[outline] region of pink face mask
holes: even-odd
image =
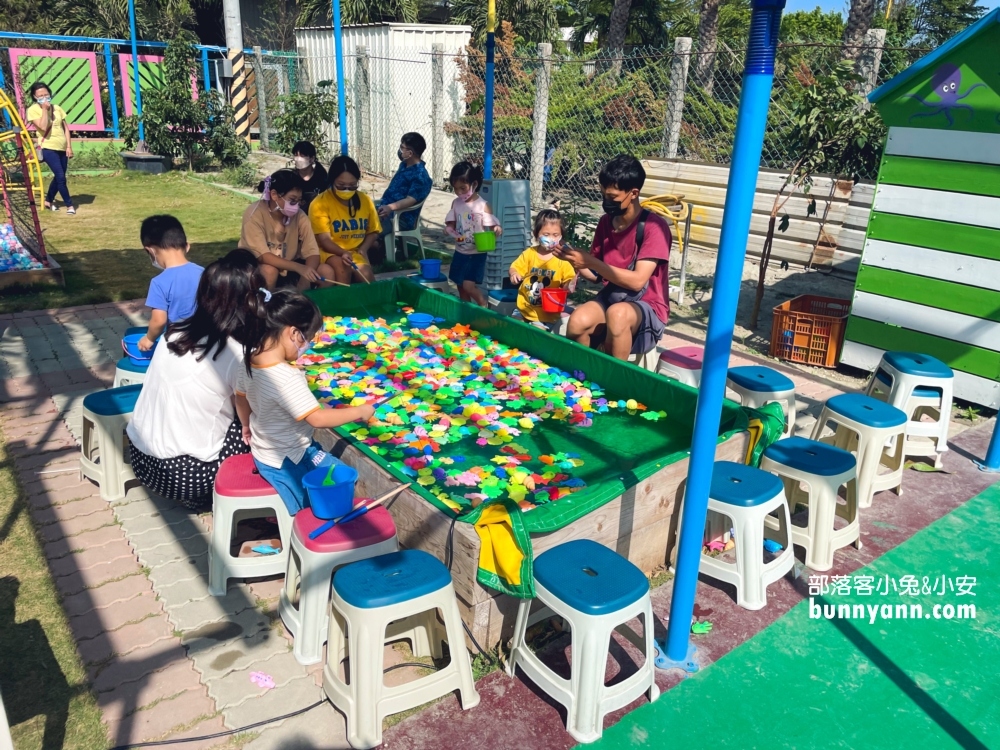
[[[475,188],[471,187],[467,191],[457,195],[463,202],[468,202],[476,192]]]
[[[279,206],[280,210],[285,217],[292,218],[299,212],[299,204],[292,204],[286,201],[284,204]]]

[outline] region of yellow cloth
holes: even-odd
[[[349,208],[345,205],[328,189],[316,197],[309,206],[309,216],[315,235],[329,234],[334,243],[345,250],[349,250],[355,263],[359,266],[368,262],[362,254],[353,251],[363,243],[367,234],[381,234],[382,228],[374,202],[367,194],[359,191],[360,206],[352,217]],[[321,261],[325,263],[332,255],[320,249]]]
[[[508,512],[502,503],[496,503],[486,508],[475,524],[475,529],[481,540],[479,567],[503,579],[513,586],[518,586],[521,582],[521,567],[524,556],[517,543]]]
[[[66,120],[66,114],[59,105],[53,104],[50,114],[51,126],[47,136],[41,132],[37,134],[42,148],[57,151],[65,151],[67,147],[67,138],[64,124]],[[33,123],[41,119],[43,115],[42,107],[36,103],[29,107],[26,114],[29,121]]]
[[[529,322],[539,321],[547,323],[558,321],[561,314],[544,312],[541,308],[541,289],[546,288],[560,288],[571,282],[577,273],[571,264],[552,255],[543,261],[535,247],[528,247],[511,265],[511,269],[523,278],[518,293],[517,307],[524,319]]]

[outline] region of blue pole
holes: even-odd
[[[1000,472],[1000,425],[1000,415],[994,429],[985,459],[982,463],[978,463],[979,468],[984,471],[994,473]]]
[[[142,121],[142,110],[139,67],[136,38],[137,38],[134,0],[128,0],[130,27],[130,33],[133,69],[133,80],[136,111],[139,118],[138,133],[140,142],[144,142],[144,125]]]
[[[104,43],[104,55],[108,84],[109,100],[112,119],[113,131],[113,135],[115,139],[120,138],[119,123],[119,116],[116,97],[116,87],[115,87],[111,48],[110,43]]]
[[[204,88],[207,93],[211,91],[210,73],[208,53],[208,48],[202,48],[201,53],[203,73],[204,83]]]
[[[11,119],[8,113],[5,110],[3,114],[4,118],[4,123],[7,129],[10,129],[12,125]],[[4,78],[2,67],[0,67],[0,89],[5,88],[5,76]]]
[[[332,0],[332,7],[333,22],[334,30],[335,56],[336,69],[339,127],[341,154],[348,155],[348,137],[346,103],[346,98],[344,78],[344,64],[341,19],[341,9],[340,0]]]
[[[721,233],[709,318],[701,382],[697,404],[666,646],[666,658],[658,661],[657,666],[695,671],[694,649],[689,648],[689,635],[694,606],[709,491],[713,468],[747,240],[770,99],[781,14],[786,0],[753,0],[750,33]]]
[[[488,30],[486,41],[485,95],[484,108],[484,179],[492,179],[493,145],[494,110],[494,85],[495,69],[494,65],[495,49],[495,34],[493,30]]]

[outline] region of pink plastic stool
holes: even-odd
[[[659,374],[697,388],[700,386],[700,382],[704,352],[702,347],[694,346],[685,346],[673,349],[663,350],[660,355],[656,371]]]
[[[254,578],[281,574],[286,570],[288,554],[287,549],[291,531],[291,519],[283,502],[275,490],[258,472],[250,453],[230,457],[223,462],[216,476],[213,500],[213,523],[209,555],[209,590],[213,596],[225,596],[229,578]],[[283,549],[277,554],[259,557],[234,557],[231,553],[232,538],[238,524],[246,519],[273,517],[277,518]]]
[[[327,641],[332,577],[336,569],[348,563],[397,551],[398,547],[395,525],[389,512],[380,506],[344,525],[335,526],[314,540],[309,538],[310,533],[327,521],[316,518],[309,507],[296,514],[292,526],[291,547],[284,584],[279,599],[279,613],[286,627],[294,637],[294,655],[301,665],[309,665],[322,661],[322,646]]]

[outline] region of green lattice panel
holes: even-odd
[[[88,52],[23,49],[11,48],[10,55],[16,96],[19,108],[24,113],[33,101],[28,90],[35,81],[44,81],[49,87],[54,100],[66,113],[71,130],[84,131],[105,131],[103,111],[100,105],[98,79],[95,53]]]

